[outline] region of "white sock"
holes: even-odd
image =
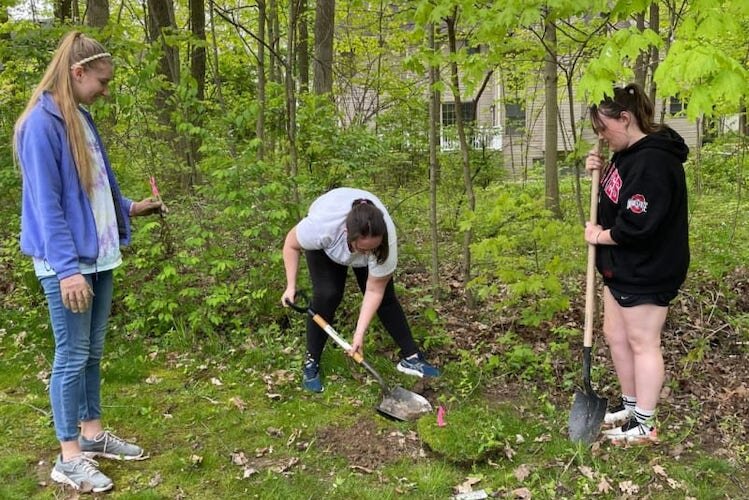
[[[636,406],[636,397],[622,394],[622,401],[625,408],[634,411]]]
[[[651,421],[656,410],[644,410],[637,406],[634,411],[634,415],[636,419],[639,424],[646,425],[652,428]]]

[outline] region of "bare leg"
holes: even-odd
[[[625,323],[630,347],[633,354],[637,401],[637,405],[644,410],[654,410],[657,404],[665,375],[664,363],[660,343],[661,333],[669,308],[650,304],[644,304],[629,308],[622,308],[622,313]]]
[[[603,330],[610,349],[612,358],[621,388],[622,394],[637,396],[635,380],[635,361],[633,352],[628,339],[627,331],[622,307],[615,300],[607,287],[604,287],[604,321]]]
[[[88,440],[93,440],[97,435],[103,431],[101,420],[95,419],[96,420],[82,421],[81,424],[81,433],[84,438]]]
[[[103,431],[101,420],[95,419],[96,420],[82,421],[81,424],[81,435],[88,440],[93,440],[99,433]],[[64,462],[82,454],[78,440],[73,440],[69,441],[60,441],[62,458]]]

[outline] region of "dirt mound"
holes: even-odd
[[[352,427],[332,425],[319,430],[316,436],[317,445],[324,451],[344,457],[349,463],[351,468],[365,473],[372,472],[383,465],[402,459],[414,460],[426,456],[420,439],[416,432],[412,431],[403,432],[390,426],[381,428],[374,419],[363,419],[358,421]]]

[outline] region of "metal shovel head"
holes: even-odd
[[[577,389],[575,393],[573,404],[569,419],[569,436],[572,441],[587,444],[591,444],[597,437],[606,412],[607,404],[607,399],[599,397],[593,391],[587,392],[581,389]]]
[[[383,398],[377,409],[380,412],[395,419],[407,421],[416,419],[423,414],[431,412],[433,408],[427,399],[420,395],[398,386],[384,392]]]

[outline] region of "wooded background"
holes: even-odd
[[[380,193],[409,237],[403,239],[408,254],[430,271],[429,294],[438,298],[446,286],[446,264],[459,260],[457,279],[469,307],[481,298],[536,294],[539,302],[530,322],[542,321],[567,306],[559,285],[566,270],[552,254],[579,248],[578,235],[569,229],[587,219],[582,157],[592,146],[585,114],[572,109],[573,101],[596,102],[616,84],[637,81],[656,99],[678,99],[701,132],[690,166],[695,195],[707,187],[701,173],[703,143],[729,132],[734,144],[710,155],[725,155],[725,179],[742,176],[746,113],[749,3],[741,1],[604,1],[600,0],[510,1],[318,1],[218,2],[199,0],[17,2],[4,0],[0,12],[0,80],[2,106],[0,155],[2,196],[10,207],[20,205],[20,181],[11,154],[11,129],[63,32],[81,27],[103,42],[113,54],[116,66],[111,98],[92,107],[119,176],[133,197],[147,194],[147,179],[155,175],[173,214],[162,221],[141,224],[131,264],[147,286],[124,297],[127,308],[144,298],[149,314],[137,325],[159,333],[181,328],[231,331],[247,317],[264,318],[275,310],[282,283],[279,246],[287,230],[302,216],[310,199],[341,184],[362,187]],[[530,90],[543,80],[544,160],[518,173],[507,168],[500,152],[474,147],[470,139],[475,123],[455,112],[458,150],[441,150],[441,103],[476,103],[490,80],[504,89],[496,105],[528,102]],[[562,125],[573,133],[574,142],[559,150],[557,132]],[[18,221],[13,217],[3,244],[11,248]],[[16,261],[14,273],[28,274],[29,266]],[[572,189],[566,198],[560,192],[560,182],[568,182]],[[538,238],[559,243],[539,250]],[[542,177],[542,192],[526,186]],[[559,106],[571,106],[563,125]]]

